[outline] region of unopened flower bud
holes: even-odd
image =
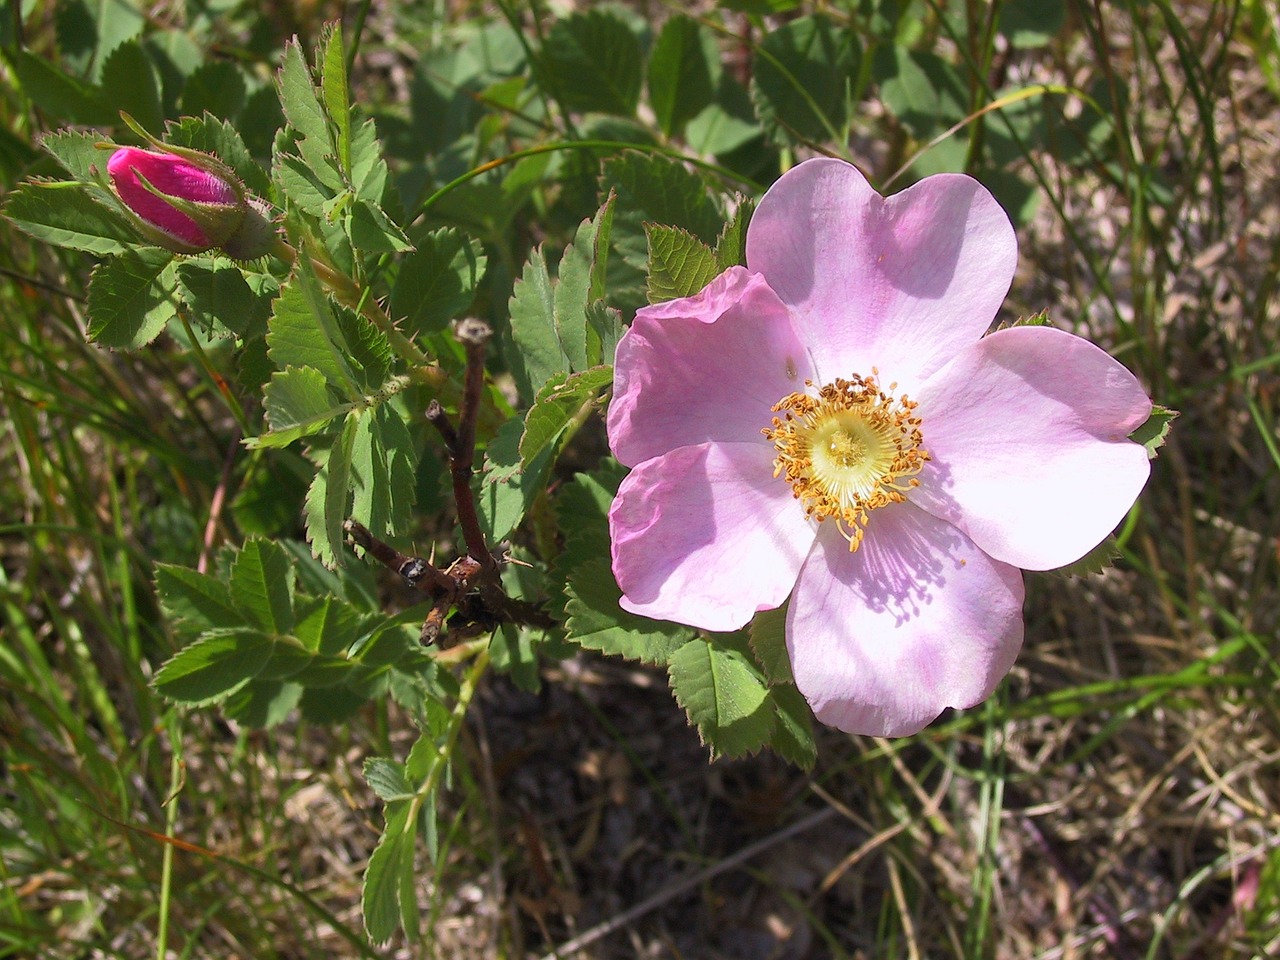
[[[236,258],[249,259],[267,252],[275,233],[264,213],[266,204],[254,203],[232,170],[213,156],[182,148],[160,151],[125,147],[116,149],[106,165],[113,189],[138,229],[150,242],[177,253],[192,254],[220,247]]]

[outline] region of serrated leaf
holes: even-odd
[[[589,362],[593,365],[613,366],[617,346],[626,328],[623,323],[621,311],[616,308],[608,306],[603,300],[598,300],[588,305],[586,313],[587,322],[590,332],[590,343]]]
[[[94,198],[86,185],[70,182],[49,183],[26,182],[19,185],[6,199],[3,211],[5,216],[26,233],[46,243],[92,253],[100,256],[121,254],[138,243],[138,235],[123,217]]]
[[[510,329],[515,349],[509,352],[507,359],[521,394],[531,399],[543,383],[556,374],[569,372],[569,362],[556,333],[554,287],[548,271],[543,253],[540,247],[531,253],[520,278],[516,283],[509,304]]]
[[[623,20],[611,12],[588,10],[556,21],[548,32],[538,62],[541,84],[551,92],[566,110],[594,111],[632,117],[637,106],[642,80],[642,56],[639,40]]]
[[[552,447],[561,434],[585,404],[593,402],[602,389],[612,382],[613,372],[611,367],[601,366],[570,375],[558,375],[550,379],[539,392],[526,417],[524,431],[519,448],[521,460],[526,466],[542,453]]]
[[[304,212],[318,218],[326,216],[331,202],[335,195],[335,186],[325,182],[313,167],[303,160],[290,154],[280,154],[276,157],[275,177],[286,200]],[[329,168],[325,163],[319,169],[323,171]]]
[[[122,110],[130,114],[146,129],[158,130],[164,118],[156,75],[150,61],[137,41],[130,40],[116,46],[107,57],[102,68],[100,83],[103,91],[109,91],[113,106],[117,111]]]
[[[317,454],[318,468],[308,489],[304,505],[304,519],[307,538],[311,545],[313,554],[325,567],[334,568],[343,554],[344,537],[342,527],[348,515],[347,507],[350,497],[350,476],[352,451],[361,416],[360,411],[352,411],[348,415],[338,436],[328,451]]]
[[[294,576],[292,565],[283,550],[273,542],[256,538],[248,540],[237,556],[231,568],[230,585],[231,598],[246,618],[265,631],[279,635],[288,634],[294,626],[292,603]]]
[[[348,650],[364,632],[364,617],[356,608],[334,596],[330,595],[313,599],[308,605],[297,610],[297,622],[292,633],[306,649],[325,657],[338,655]]]
[[[605,201],[592,218],[581,223],[576,231],[573,243],[567,247],[559,265],[554,294],[554,318],[556,333],[572,371],[585,370],[590,364],[591,347],[586,312],[590,304],[603,298],[605,294],[608,252],[616,194],[611,190]]]
[[[208,630],[245,625],[245,619],[233,605],[228,587],[216,578],[179,565],[159,563],[155,567],[156,584],[165,616],[187,634],[197,634]]]
[[[754,200],[749,198],[740,198],[733,217],[726,223],[717,240],[715,251],[716,260],[721,272],[732,266],[746,265],[745,245],[747,228],[756,205]]]
[[[1079,559],[1062,567],[1052,569],[1050,573],[1066,577],[1086,577],[1099,574],[1110,568],[1121,555],[1115,536],[1109,535],[1100,543]]]
[[[107,348],[136,349],[152,341],[176,314],[176,271],[172,253],[152,246],[126,250],[97,266],[91,275],[88,300],[89,339]]]
[[[692,630],[677,624],[654,620],[629,613],[619,606],[621,594],[605,557],[598,556],[575,567],[568,578],[566,593],[569,599],[565,607],[567,639],[586,648],[652,664],[663,665],[694,636]]]
[[[260,729],[269,728],[285,721],[296,707],[302,695],[302,687],[295,683],[276,680],[265,680],[260,677],[252,680],[231,694],[221,705],[220,709],[224,715],[245,725]]]
[[[212,261],[203,259],[178,262],[176,266],[177,281],[185,302],[191,309],[192,317],[206,331],[215,336],[231,334],[240,337],[261,336],[271,311],[271,298],[255,294],[246,281],[242,268],[221,257]]]
[[[208,632],[178,652],[162,666],[153,679],[153,686],[161,695],[171,700],[197,705],[210,703],[227,696],[246,684],[258,674],[270,658],[274,644],[273,638],[261,632],[246,627]]]
[[[337,155],[343,168],[349,175],[351,170],[351,126],[345,51],[340,21],[329,21],[322,30],[317,46],[322,90],[325,110],[336,126],[337,132]]]
[[[721,73],[720,59],[713,34],[688,15],[676,14],[666,21],[651,51],[648,66],[649,99],[660,128],[669,137],[678,135],[688,121],[713,102]]]
[[[757,751],[769,742],[776,721],[764,677],[734,637],[717,635],[691,640],[673,653],[669,659],[668,671],[672,692],[698,730],[702,740],[711,750],[713,757],[740,757]]]
[[[646,223],[644,229],[648,243],[647,300],[652,304],[694,295],[703,289],[721,271],[716,256],[712,249],[682,228]]]
[[[244,77],[239,66],[228,60],[218,60],[202,64],[186,78],[181,95],[181,112],[189,116],[199,116],[206,111],[216,117],[228,119],[237,115],[245,105],[247,89]]]
[[[520,419],[512,419],[502,426],[486,447],[484,472],[476,502],[482,528],[492,543],[505,539],[521,521],[534,500],[544,488],[543,479],[551,461],[551,449],[546,450],[527,464],[523,464],[518,450],[524,426]]]
[[[313,139],[328,144],[330,140],[328,123],[314,86],[310,72],[300,46],[295,39],[286,43],[284,61],[278,76],[281,106],[288,123],[305,138]]]
[[[805,770],[811,769],[817,758],[817,746],[814,738],[811,708],[794,684],[782,684],[770,687],[769,696],[774,707],[776,722],[769,746],[783,758]]]
[[[835,25],[821,14],[795,19],[768,33],[762,41],[755,60],[753,92],[761,121],[774,129],[784,143],[794,136],[820,142],[838,138],[848,122],[850,102],[861,59],[860,49],[852,31]]]
[[[610,541],[607,515],[618,488],[627,471],[613,459],[607,457],[593,473],[578,473],[571,482],[561,487],[554,501],[554,508],[558,525],[564,539],[564,548],[553,564],[561,573],[562,578],[582,564],[609,555]]]
[[[52,63],[23,49],[6,50],[6,58],[11,65],[22,90],[33,102],[38,104],[45,117],[93,127],[109,127],[118,121],[118,115],[108,102],[102,90],[71,76]]]
[[[74,178],[83,183],[98,182],[111,153],[98,147],[103,137],[96,132],[62,129],[37,136],[38,145],[56,159],[61,166]]]
[[[714,243],[725,219],[717,201],[712,198],[707,180],[702,175],[667,157],[627,152],[604,161],[601,188],[615,190],[617,194],[617,212],[614,225],[614,242],[623,259],[641,271],[647,265],[648,249],[643,227],[645,221],[683,228],[705,243]]]
[[[264,197],[271,193],[272,185],[267,170],[252,156],[239,131],[234,125],[209,113],[194,117],[185,117],[179,122],[168,127],[165,139],[170,143],[212,154],[231,168],[250,190]]]
[[[370,757],[365,760],[363,767],[364,778],[376,795],[385,802],[412,799],[413,789],[405,778],[404,765],[386,758]]]
[[[875,58],[875,71],[880,80],[881,99],[897,119],[919,140],[927,140],[961,120],[967,113],[967,88],[956,69],[937,55],[896,45],[886,45],[878,49]]]
[[[300,257],[300,266],[281,290],[273,305],[273,311],[268,323],[267,342],[271,359],[280,370],[290,366],[315,368],[325,375],[326,381],[349,400],[360,398],[355,376],[348,360],[349,350],[343,338],[331,305],[319,288],[314,276]]]
[[[263,402],[266,416],[271,428],[271,443],[258,442],[255,446],[277,446],[317,431],[348,411],[350,404],[335,404],[327,387],[324,375],[313,368],[291,366],[274,374],[264,390]]]
[[[366,933],[375,944],[386,943],[401,925],[411,931],[417,924],[417,906],[415,893],[416,875],[414,868],[417,822],[409,802],[396,802],[387,805],[385,830],[369,859],[362,891],[362,909]]]
[[[750,645],[756,660],[770,684],[794,683],[785,637],[785,624],[787,613],[787,605],[781,607],[758,612],[754,617],[749,628]]]
[[[351,206],[350,233],[352,244],[358,249],[372,253],[395,253],[411,250],[412,246],[401,227],[392,221],[378,204],[367,200],[356,200]]]
[[[362,523],[376,536],[393,535],[404,528],[411,514],[416,488],[415,478],[416,448],[405,424],[397,410],[389,403],[365,410],[358,421],[351,453],[352,517]]]
[[[487,261],[480,243],[450,228],[429,233],[418,241],[416,250],[403,260],[392,289],[389,307],[391,316],[403,324],[407,334],[439,332],[447,328],[449,321],[467,309],[474,298],[476,288],[484,274]]]
[[[1129,439],[1146,447],[1149,459],[1155,459],[1159,448],[1164,445],[1173,422],[1180,415],[1179,411],[1158,405],[1153,405],[1152,411],[1147,420],[1129,435]]]
[[[353,131],[351,142],[351,163],[350,180],[358,199],[381,203],[383,199],[388,176],[387,163],[382,159],[381,148],[374,120],[367,120]]]

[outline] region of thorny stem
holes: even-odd
[[[385,544],[355,520],[348,520],[343,527],[350,541],[405,579],[411,586],[426,592],[435,600],[422,628],[421,641],[430,645],[450,630],[450,612],[456,610],[452,632],[462,636],[491,631],[504,622],[551,628],[557,621],[534,604],[506,596],[499,579],[500,562],[490,549],[479,521],[471,485],[475,457],[476,423],[483,396],[486,345],[493,332],[480,320],[464,320],[456,325],[455,334],[466,350],[467,362],[459,420],[456,429],[439,402],[432,400],[425,415],[441,435],[448,453],[456,509],[468,551],[442,572],[421,558],[410,557]]]

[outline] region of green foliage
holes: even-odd
[[[721,271],[715,251],[682,228],[644,224],[649,246],[647,278],[647,296],[650,304],[695,295]]]
[[[639,40],[624,20],[609,11],[589,10],[556,21],[548,32],[538,62],[541,80],[546,89],[569,111],[595,111],[630,117],[635,111],[642,82],[642,53]]]
[[[647,76],[649,98],[661,130],[668,137],[680,135],[687,123],[714,102],[722,71],[719,55],[713,35],[693,18],[678,14],[667,20],[655,41],[648,63]]]
[[[837,139],[850,120],[861,56],[861,50],[854,35],[820,14],[792,20],[765,36],[759,47],[753,79],[753,93],[761,119],[779,142],[788,142],[793,138],[817,141]]]

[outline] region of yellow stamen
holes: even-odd
[[[917,404],[904,396],[892,397],[896,382],[881,390],[874,376],[839,379],[818,389],[817,397],[804,393],[790,393],[771,408],[784,416],[772,418],[772,426],[761,431],[776,446],[775,476],[784,475],[808,515],[822,522],[831,516],[854,552],[861,542],[871,510],[907,499],[905,493],[920,484],[916,476],[930,457],[922,447],[921,419],[913,415]]]

